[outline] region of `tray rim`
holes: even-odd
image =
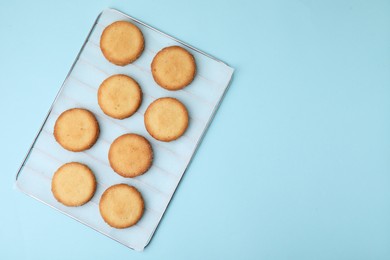
[[[219,108],[232,82],[235,69],[223,61],[194,47],[193,46],[170,35],[137,19],[114,8],[106,8],[99,13],[91,27],[80,49],[59,89],[47,113],[24,158],[15,175],[14,185],[19,191],[36,200],[75,220],[80,223],[127,247],[136,251],[143,251],[149,244],[160,225],[160,223],[175,194],[178,187],[184,175],[192,162],[192,160],[197,152],[199,147],[215,116],[217,111]],[[58,99],[64,88],[69,77],[77,63],[84,49],[100,18],[104,13],[109,11],[118,13],[118,14],[126,17],[154,31],[179,43],[192,50],[201,54],[222,64],[231,69],[231,74],[226,86],[218,101],[215,105],[209,118],[198,140],[186,166],[178,182],[171,195],[165,208],[160,217],[156,226],[144,247],[140,250],[123,243],[115,238],[95,228],[70,214],[69,214],[54,206],[25,191],[18,186],[18,179],[34,147],[36,142],[40,135]]]

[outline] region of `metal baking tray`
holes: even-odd
[[[142,251],[151,239],[183,175],[227,90],[233,74],[233,69],[221,61],[136,19],[113,9],[106,9],[98,16],[53,103],[16,176],[16,186],[19,190],[132,249]],[[91,201],[81,207],[67,207],[56,201],[51,192],[51,179],[56,169],[63,164],[71,161],[75,161],[87,164],[95,174],[98,183],[96,192]],[[143,195],[145,202],[145,213],[136,225],[126,229],[115,229],[106,224],[100,215],[98,206],[101,195],[107,187],[120,183],[124,183],[135,186]],[[151,60],[159,50],[170,45],[178,45],[184,47],[194,55],[197,65],[197,73],[194,80],[188,87],[178,91],[169,91],[160,87],[154,82],[150,69]],[[175,141],[167,143],[155,140],[149,135],[144,126],[143,115],[149,104],[158,98],[167,96],[177,98],[185,104],[189,112],[190,118],[189,127],[183,136]],[[70,152],[62,148],[53,138],[53,127],[58,116],[64,111],[75,107],[85,108],[94,113],[99,123],[101,132],[98,141],[91,149],[81,152]],[[117,120],[104,115],[97,103],[97,90],[102,81],[113,74],[125,74],[134,78],[141,86],[143,93],[143,101],[137,113],[125,120]],[[115,138],[126,133],[136,133],[144,136],[150,141],[154,151],[153,165],[148,172],[135,178],[124,178],[115,173],[109,166],[108,157],[109,146]],[[127,20],[137,25],[143,33],[145,40],[145,49],[141,56],[132,64],[122,67],[111,64],[102,55],[99,44],[101,34],[105,27],[117,20]]]

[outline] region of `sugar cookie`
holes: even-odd
[[[116,139],[111,145],[109,151],[108,158],[111,166],[114,171],[120,175],[124,177],[135,177],[141,175],[147,171],[150,167],[152,163],[153,157],[153,153],[151,145],[147,139],[140,135],[134,134],[124,134]]]
[[[151,103],[147,109],[144,115],[144,120],[145,126],[147,130],[151,136],[158,140],[167,142],[175,140],[184,134],[188,126],[189,118],[188,113],[186,108],[178,99],[172,98],[167,97],[158,99]]]
[[[124,184],[118,184],[112,186],[105,190],[100,200],[99,207],[100,213],[105,222],[112,227],[121,229],[129,227],[135,225],[141,218],[143,214],[144,210],[144,201],[141,194],[135,187]]]
[[[73,108],[65,111],[60,115],[56,121],[54,128],[54,136],[57,142],[64,148],[70,151],[79,152],[88,149],[94,145],[98,138],[99,134],[99,126],[97,121],[94,115],[89,111],[85,109],[77,108]]]
[[[168,90],[179,90],[190,84],[193,80],[195,76],[196,70],[196,64],[193,55],[183,48],[178,46],[171,46],[162,49],[157,53],[152,62],[151,67],[153,77],[156,82],[162,87]]]
[[[135,113],[139,107],[142,101],[142,93],[141,89],[136,81],[130,77],[125,75],[118,74],[110,77],[103,81],[99,88],[98,93],[98,103],[100,107],[106,115],[110,116],[117,119],[123,119],[129,117]]]
[[[137,26],[132,23],[125,21],[118,21],[111,24],[105,28],[101,36],[100,41],[100,47],[105,58],[112,63],[120,66],[124,66],[129,64],[136,60],[140,56],[143,51],[144,47],[144,39],[143,35],[141,31]]]
[[[92,171],[86,165],[79,163],[75,162],[71,162],[63,165],[56,171],[52,179],[51,189],[54,196],[59,202],[67,206],[80,206],[88,202],[93,196],[95,192],[96,188],[96,180],[94,175]]]

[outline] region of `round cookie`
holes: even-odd
[[[179,90],[190,84],[193,80],[195,76],[196,70],[196,64],[193,55],[183,48],[178,46],[171,46],[162,49],[157,53],[152,62],[151,67],[152,72],[154,80],[162,87],[168,90]]]
[[[116,65],[123,66],[130,64],[134,61],[140,56],[143,51],[144,47],[144,38],[142,33],[139,28],[135,25],[129,22],[125,21],[118,21],[111,24],[105,28],[101,36],[100,41],[100,47],[105,58],[112,63]]]
[[[57,142],[64,148],[70,151],[79,152],[88,149],[94,145],[98,138],[99,134],[99,126],[97,121],[94,115],[89,111],[85,109],[75,108],[64,111],[58,118],[55,123],[54,130],[54,136]]]
[[[136,81],[130,77],[125,75],[113,75],[102,82],[99,88],[98,93],[98,103],[103,112],[107,115],[117,119],[123,119],[129,117],[135,113],[138,109],[142,101],[142,93],[141,89]]]
[[[108,158],[111,166],[114,171],[120,175],[124,177],[135,177],[141,175],[147,171],[151,166],[153,158],[153,151],[151,146],[148,140],[141,135],[133,134],[125,134],[115,139],[111,145],[109,151]]]
[[[56,171],[52,179],[51,187],[54,197],[61,203],[67,206],[80,206],[88,202],[93,196],[95,192],[96,188],[96,180],[94,175],[92,171],[86,165],[79,163],[75,162],[71,162],[63,165]]]
[[[143,214],[144,210],[144,201],[141,194],[135,187],[124,184],[118,184],[112,186],[105,190],[100,200],[99,207],[100,213],[105,222],[112,227],[121,229],[129,227],[135,225],[141,218]]]
[[[151,136],[158,140],[167,142],[175,140],[184,134],[188,126],[189,118],[187,110],[185,106],[178,100],[174,98],[167,97],[158,99],[151,103],[147,109],[144,115],[144,120],[145,126],[147,130]]]

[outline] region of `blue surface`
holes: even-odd
[[[390,1],[221,1],[131,1],[4,1],[0,2],[0,85],[2,96],[0,137],[2,170],[0,176],[0,259],[301,259],[390,259],[390,15]],[[236,69],[233,82],[199,150],[182,181],[150,245],[141,253],[132,251],[13,189],[14,176],[42,121],[98,13],[108,7],[116,8],[166,32],[225,61]]]

